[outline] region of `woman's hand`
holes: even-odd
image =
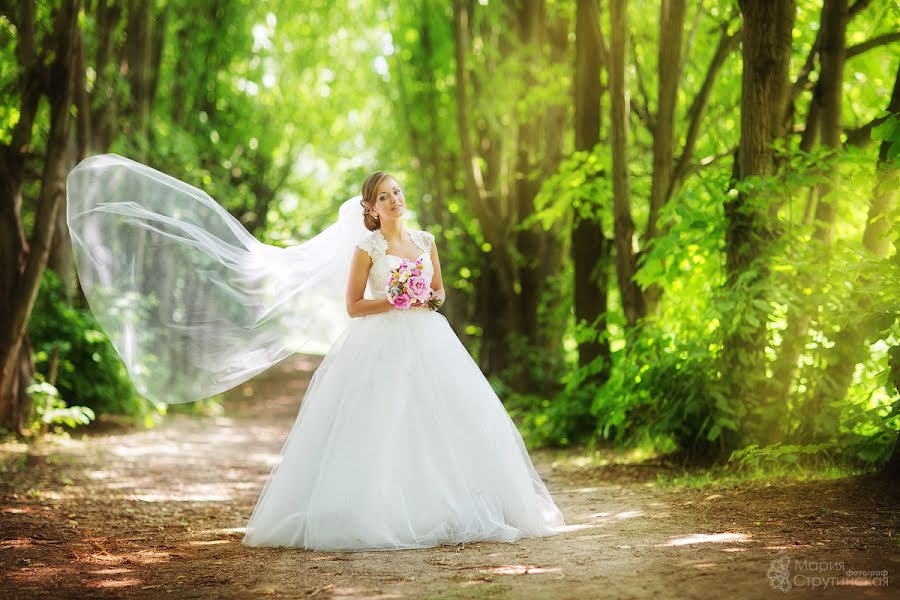
[[[426,300],[425,304],[430,310],[437,311],[441,307],[444,302],[445,298],[445,294],[443,289],[435,290],[433,289],[429,295],[428,299]]]
[[[436,291],[432,290],[425,301],[415,301],[408,307],[411,309],[426,309],[432,311],[437,311],[443,303],[444,299],[443,290]]]

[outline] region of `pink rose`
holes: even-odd
[[[412,269],[411,274],[413,276],[421,276],[422,272],[421,269],[417,268],[413,268],[415,269]]]
[[[403,293],[398,295],[392,299],[393,306],[398,309],[408,309],[412,302],[411,298],[407,293]]]
[[[417,276],[412,276],[407,283],[407,291],[412,297],[419,301],[423,301],[427,299],[429,291],[428,285],[423,277]]]

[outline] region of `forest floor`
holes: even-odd
[[[170,415],[151,430],[94,427],[71,437],[51,436],[31,446],[14,443],[0,444],[0,598],[382,598],[514,598],[537,599],[616,598],[772,598],[786,590],[785,596],[900,598],[900,532],[898,528],[899,485],[869,476],[807,481],[786,478],[713,484],[697,487],[660,485],[659,475],[672,474],[673,468],[653,461],[587,460],[575,450],[534,450],[531,457],[567,519],[566,531],[553,537],[521,540],[515,544],[482,543],[417,550],[347,553],[245,547],[240,543],[245,525],[292,424],[317,359],[296,355],[227,395],[225,417]]]

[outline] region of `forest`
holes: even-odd
[[[900,474],[900,5],[894,0],[441,0],[332,2],[325,0],[6,0],[0,4],[0,423],[5,439],[30,444],[47,435],[77,435],[116,421],[147,432],[175,414],[220,415],[228,403],[219,396],[176,408],[140,397],[80,290],[66,222],[66,174],[83,158],[110,151],[144,163],[208,192],[262,242],[279,246],[295,245],[323,230],[375,169],[388,171],[404,186],[413,225],[435,234],[448,298],[442,311],[515,420],[529,447],[662,457],[689,468]],[[236,401],[250,411],[256,399],[251,396]]]

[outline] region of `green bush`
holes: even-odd
[[[32,384],[28,386],[27,391],[34,402],[34,418],[30,428],[33,433],[45,433],[51,425],[65,425],[71,428],[87,424],[94,420],[96,414],[90,408],[82,406],[69,406],[62,400],[56,387],[46,381],[41,373],[37,372]]]
[[[58,350],[58,367],[55,386],[62,401],[70,407],[78,406],[90,409],[96,414],[119,414],[148,417],[161,409],[137,394],[122,361],[89,310],[71,306],[64,297],[60,278],[50,269],[46,269],[28,327],[29,334],[34,353],[36,370],[41,373],[47,373],[51,356],[54,350]]]

